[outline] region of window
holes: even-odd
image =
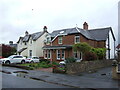
[[[74,53],[74,58],[77,58],[78,57],[77,52],[76,50]]]
[[[60,59],[60,50],[57,50],[57,59],[61,60]]]
[[[32,56],[32,50],[29,50],[29,56]]]
[[[51,53],[49,49],[48,52],[48,56],[47,54],[49,60],[51,57]]]
[[[64,61],[65,57],[65,52],[66,51],[62,50],[62,58]]]
[[[74,54],[74,58],[78,60],[82,60],[82,52],[75,51]]]
[[[47,50],[44,51],[45,57],[46,60],[47,58]]]
[[[58,38],[58,44],[62,44],[62,36],[61,36],[59,37]]]
[[[50,50],[46,50],[44,51],[45,57],[45,59],[50,59],[51,57],[51,51]]]
[[[75,36],[75,44],[80,42],[80,36]]]

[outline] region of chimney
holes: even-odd
[[[25,33],[25,35],[28,35],[29,34],[27,30]]]
[[[9,45],[13,45],[13,41],[9,41]]]
[[[88,30],[88,23],[84,22],[83,27],[83,29]]]
[[[46,32],[47,32],[47,26],[44,26],[43,31]]]

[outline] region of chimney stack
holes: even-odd
[[[13,41],[9,41],[9,45],[13,45]]]
[[[83,29],[88,30],[88,23],[84,22],[83,27]]]
[[[44,26],[43,31],[46,32],[47,32],[47,26]]]
[[[29,34],[27,30],[25,33],[25,35],[28,35]]]

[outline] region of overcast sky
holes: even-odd
[[[20,36],[23,36],[26,30],[30,33],[38,32],[43,30],[43,26],[47,26],[48,27],[48,31],[51,32],[54,30],[56,30],[68,28],[72,28],[76,26],[76,23],[79,28],[83,28],[83,23],[86,21],[89,25],[89,29],[107,27],[112,27],[113,30],[116,37],[117,39],[118,27],[118,1],[120,0],[0,0],[0,43],[7,43],[12,40],[15,44],[17,42]]]

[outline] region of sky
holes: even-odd
[[[112,27],[113,31],[115,35],[116,39],[118,39],[118,1],[120,0],[0,0],[0,43],[3,43],[8,44],[10,40],[11,41],[17,42],[20,36],[24,36],[25,35],[25,31],[28,31],[30,34],[33,33],[42,31],[44,26],[47,26],[49,32],[51,32],[54,30],[58,30],[67,28],[71,28],[76,27],[76,23],[78,28],[83,28],[83,23],[86,22],[88,23],[89,27],[89,29],[100,28],[108,27]]]

